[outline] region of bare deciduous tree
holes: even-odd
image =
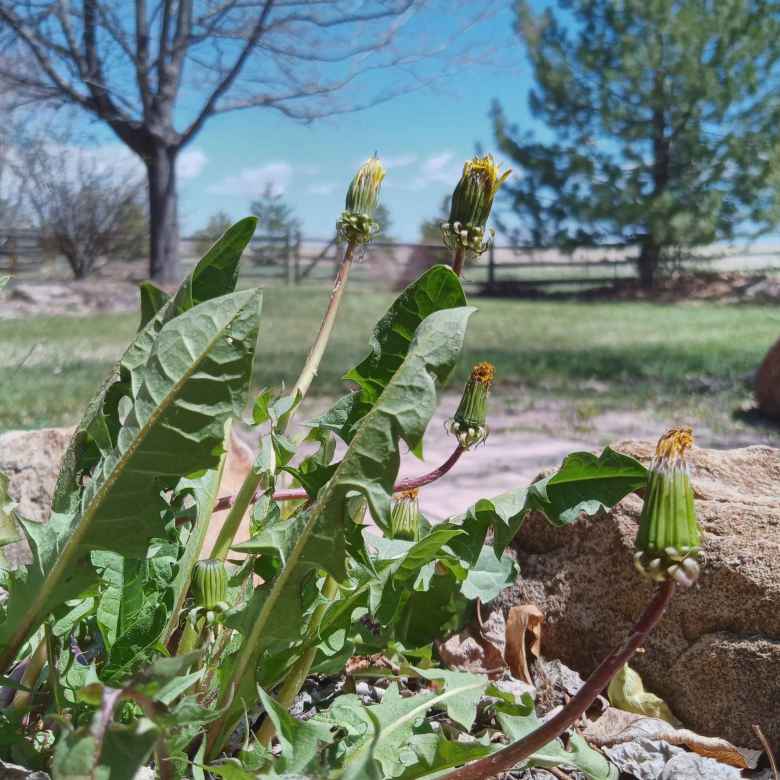
[[[150,275],[160,281],[172,281],[177,275],[178,220],[177,215],[176,160],[181,151],[215,114],[253,107],[270,107],[303,121],[371,105],[418,86],[426,77],[416,68],[423,57],[441,54],[462,29],[490,11],[490,3],[475,3],[459,30],[452,31],[453,2],[441,2],[440,20],[449,21],[450,40],[441,40],[447,27],[431,15],[427,25],[412,21],[435,0],[376,0],[356,3],[345,0],[131,0],[4,0],[0,4],[0,49],[5,43],[6,59],[0,62],[0,71],[26,99],[73,103],[108,125],[119,139],[143,159],[147,172],[151,224]],[[361,94],[361,78],[381,68],[400,66],[394,86]],[[450,51],[448,61],[462,67],[470,56]]]
[[[115,171],[108,168],[105,162],[96,159],[89,148],[59,143],[46,142],[38,139],[17,150],[14,165],[18,180],[26,182],[28,199],[37,218],[44,244],[66,258],[76,278],[81,279],[89,275],[100,258],[128,257],[145,248],[148,229],[143,200],[144,183],[142,178],[126,170]]]
[[[3,115],[3,120],[0,124],[0,229],[16,229],[29,226],[29,215],[26,209],[27,182],[19,178],[15,169],[16,158],[15,153],[17,141],[22,132],[18,116],[8,111],[2,111]],[[0,235],[0,243],[4,239]]]

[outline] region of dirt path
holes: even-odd
[[[581,420],[570,402],[556,400],[536,401],[528,408],[523,408],[522,399],[505,396],[492,399],[491,432],[486,444],[464,455],[448,475],[423,489],[420,496],[421,508],[430,519],[441,519],[461,513],[481,498],[490,498],[509,490],[527,486],[546,468],[558,465],[568,453],[580,450],[597,451],[608,444],[631,438],[657,439],[666,428],[673,424],[694,423],[700,446],[728,447],[749,444],[756,440],[722,442],[700,422],[681,420],[660,420],[649,410],[600,414]],[[456,440],[444,430],[446,419],[457,406],[458,396],[446,394],[428,430],[425,440],[424,460],[420,462],[409,452],[402,455],[401,478],[426,473],[443,463],[453,451]],[[298,417],[301,420],[311,419],[325,409],[327,401],[306,402]],[[252,447],[251,437],[245,432],[241,438]],[[305,430],[299,424],[298,432]]]

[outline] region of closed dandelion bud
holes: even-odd
[[[483,362],[474,366],[472,370],[456,413],[447,423],[448,430],[456,437],[461,447],[468,449],[484,442],[487,438],[489,431],[486,421],[487,401],[495,375],[495,368],[490,362]]]
[[[390,523],[390,538],[411,541],[418,541],[420,537],[420,529],[421,521],[418,502],[418,490],[414,489],[399,494],[395,501],[391,512]]]
[[[670,429],[660,438],[649,471],[645,498],[635,548],[635,563],[639,571],[655,581],[673,580],[683,587],[690,587],[699,576],[700,531],[696,517],[691,484],[684,453],[694,444],[691,428]]]
[[[337,224],[337,230],[339,238],[351,244],[366,244],[378,230],[379,226],[373,218],[374,213],[377,205],[381,183],[385,175],[385,171],[377,157],[372,157],[363,164],[349,186],[346,198],[345,208]]]
[[[463,248],[473,255],[483,254],[491,244],[494,231],[486,229],[486,224],[492,208],[495,194],[512,171],[508,170],[500,174],[499,167],[490,154],[482,157],[477,156],[465,163],[462,176],[453,193],[449,221],[442,224],[442,234],[445,245],[451,249]]]
[[[224,605],[227,597],[228,573],[222,560],[206,559],[198,561],[195,567],[193,578],[195,593],[199,606],[206,610],[213,610]]]

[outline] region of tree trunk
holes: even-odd
[[[180,273],[178,253],[179,233],[177,205],[176,174],[176,163],[178,148],[173,146],[155,145],[146,159],[147,174],[149,187],[150,255],[149,276],[154,281],[163,284],[174,284],[180,281]]]
[[[640,253],[637,261],[640,284],[641,288],[646,291],[652,291],[655,287],[658,267],[661,259],[661,248],[652,236],[647,236],[642,240]]]

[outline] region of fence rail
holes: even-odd
[[[582,249],[566,252],[555,249],[498,245],[490,248],[478,261],[467,265],[463,280],[470,287],[497,294],[537,289],[574,291],[605,286],[636,278],[636,248],[624,245]],[[294,234],[254,237],[246,253],[241,273],[247,282],[274,284],[325,284],[335,276],[342,249],[334,239],[313,239]],[[363,251],[363,259],[352,271],[353,282],[397,287],[409,281],[434,262],[447,262],[448,253],[439,246],[398,242],[374,242]],[[67,266],[60,259],[49,257],[44,251],[40,234],[30,230],[4,231],[0,228],[0,271],[26,278],[68,276]],[[704,247],[677,264],[684,268],[780,273],[780,244],[737,248],[721,246]],[[185,270],[193,267],[203,250],[203,239],[181,238],[180,252]],[[110,274],[115,265],[104,261],[99,273]],[[143,258],[139,258],[135,275],[142,277],[145,268]]]

